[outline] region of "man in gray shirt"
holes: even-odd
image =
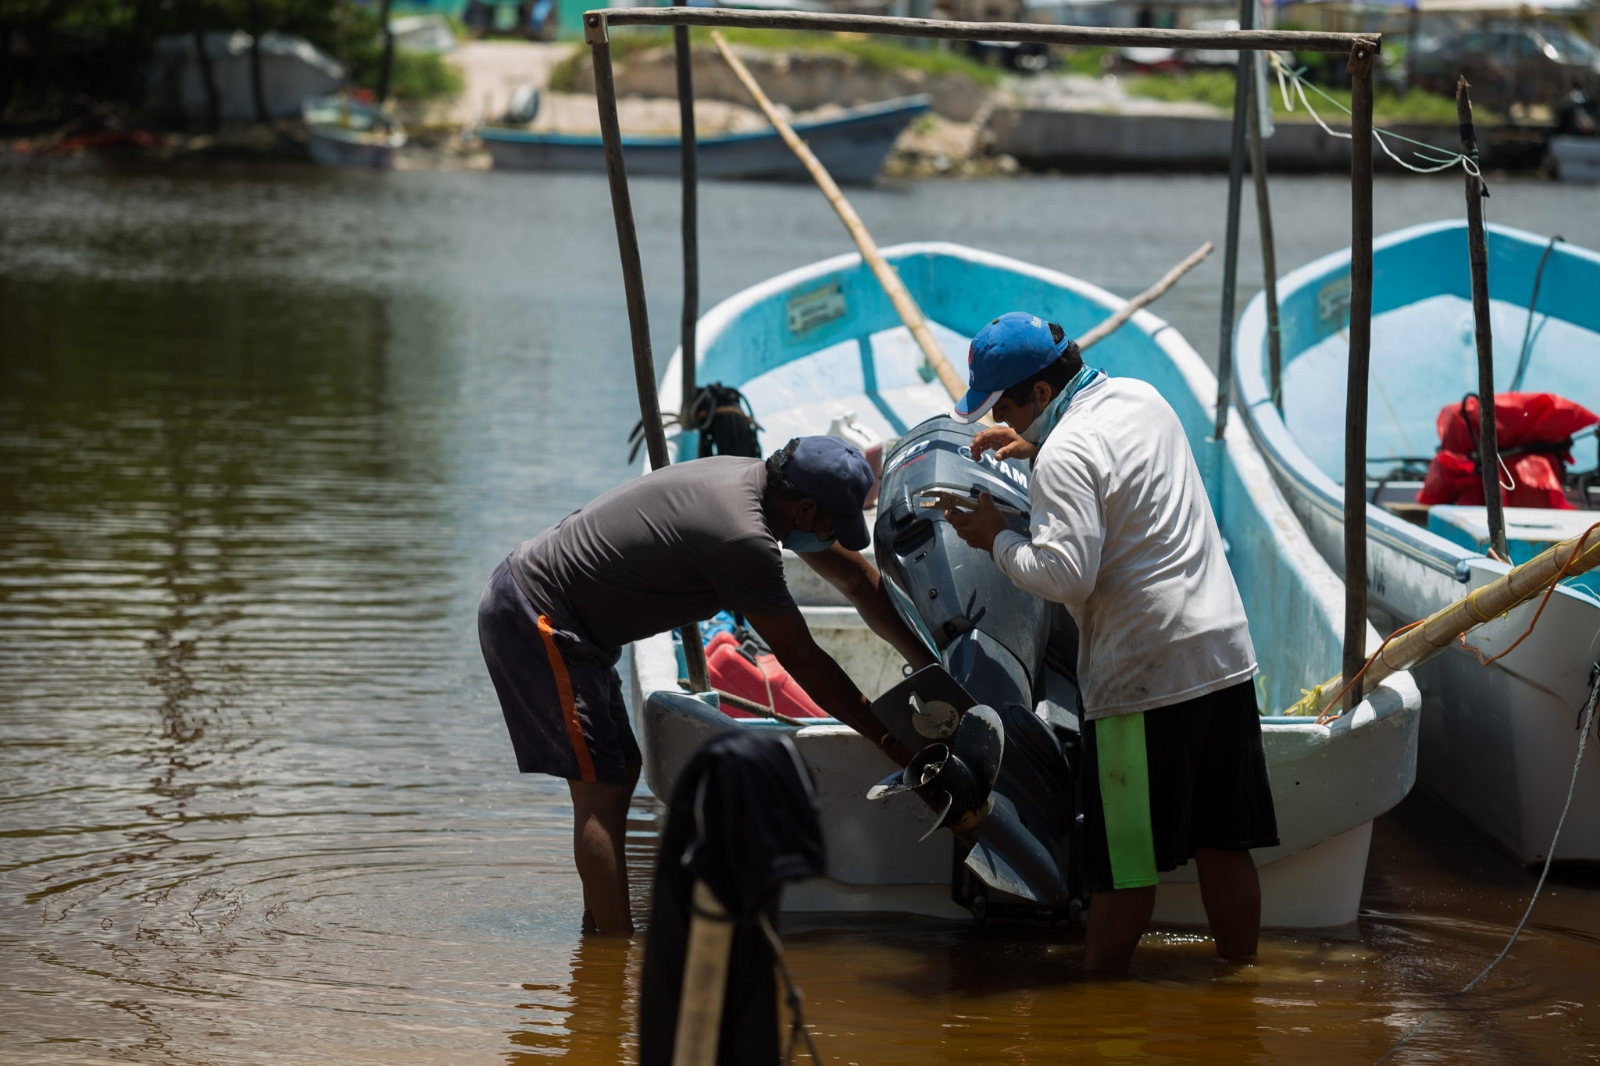
[[[817,705],[882,746],[902,764],[909,758],[870,713],[869,702],[839,666],[816,645],[785,583],[781,549],[788,546],[849,599],[870,627],[918,668],[934,657],[895,613],[876,569],[859,553],[870,543],[862,507],[874,479],[862,454],[837,437],[798,438],[767,460],[719,456],[669,466],[609,491],[514,551],[492,575],[479,606],[480,641],[522,771],[567,778],[575,813],[575,860],[584,888],[584,929],[606,933],[631,933],[624,846],[626,814],[642,760],[628,720],[616,666],[622,645],[729,611],[741,613]]]

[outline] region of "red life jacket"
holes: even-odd
[[[1494,398],[1497,444],[1505,470],[1499,473],[1503,502],[1505,506],[1572,510],[1563,486],[1563,469],[1572,463],[1572,435],[1600,421],[1600,417],[1580,405],[1551,393],[1499,393]],[[1416,502],[1429,505],[1440,504],[1484,505],[1483,481],[1478,469],[1479,400],[1471,394],[1460,403],[1443,407],[1436,422],[1440,443]],[[1508,481],[1515,484],[1510,490],[1504,488]]]

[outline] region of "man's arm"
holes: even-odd
[[[912,754],[890,736],[881,722],[871,713],[869,701],[833,659],[815,643],[800,611],[796,609],[788,614],[772,616],[746,615],[747,620],[772,650],[779,662],[821,708],[875,743],[903,767]]]
[[[915,669],[936,663],[936,659],[923,642],[903,621],[890,600],[879,571],[860,553],[835,544],[827,551],[798,553],[801,559],[847,598],[875,634],[888,643]]]

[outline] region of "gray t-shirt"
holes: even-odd
[[[762,505],[768,479],[761,459],[715,456],[669,466],[608,491],[514,551],[509,560],[514,578],[536,606],[567,612],[596,644],[610,649],[709,617],[724,609],[755,615],[782,615],[797,609],[784,581],[781,549],[765,521]]]

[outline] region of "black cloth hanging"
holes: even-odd
[[[789,737],[745,728],[716,736],[701,746],[681,775],[674,790],[660,844],[641,993],[640,1066],[669,1066],[672,1058],[690,918],[691,890],[696,879],[703,880],[736,920],[719,1043],[718,1064],[776,1063],[779,1053],[774,958],[757,920],[762,912],[774,921],[784,882],[822,875],[826,867],[817,802],[800,756]]]

